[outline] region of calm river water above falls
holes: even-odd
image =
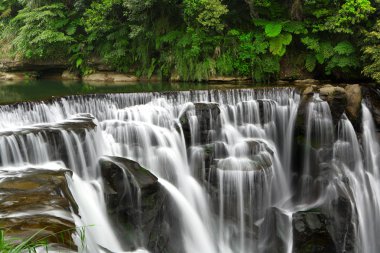
[[[372,114],[364,98],[361,105],[360,127],[356,128],[343,111],[338,117],[317,92],[306,98],[293,88],[230,89],[181,91],[190,87],[186,85],[174,88],[175,92],[160,92],[170,87],[166,85],[152,85],[107,87],[83,85],[71,86],[55,83],[49,83],[59,91],[53,94],[43,89],[49,84],[32,82],[0,87],[2,102],[44,99],[48,97],[83,93],[136,92],[126,93],[70,96],[42,102],[31,102],[0,106],[0,190],[7,199],[0,209],[0,224],[10,231],[29,228],[24,219],[30,222],[42,218],[75,223],[76,228],[84,226],[85,244],[77,234],[72,234],[74,246],[56,242],[52,247],[63,247],[90,252],[223,253],[315,253],[353,252],[380,253],[380,242],[376,236],[380,231],[380,199],[379,142]],[[38,181],[8,184],[32,175],[52,184],[60,178],[63,172],[66,188],[61,183],[49,194],[41,196],[39,205],[18,196],[27,189],[38,195],[44,187]],[[56,191],[59,198],[48,201],[53,195]],[[24,207],[14,204],[18,202],[26,201]],[[143,92],[158,88],[156,92]]]

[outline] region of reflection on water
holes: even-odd
[[[75,81],[38,80],[30,80],[26,81],[0,81],[0,104],[6,104],[24,101],[43,100],[55,97],[80,94],[122,93],[149,92],[172,91],[189,90],[212,89],[216,88],[220,89],[243,88],[253,87],[252,84],[238,84],[234,83],[226,84],[184,83],[177,83],[159,82],[151,83],[147,82],[133,83],[113,83],[93,82],[87,83]]]

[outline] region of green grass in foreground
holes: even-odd
[[[38,238],[41,233],[47,228],[42,229],[26,239],[16,238],[6,238],[6,233],[4,230],[0,230],[0,253],[20,253],[22,252],[37,253],[37,250],[45,249],[46,252],[49,252],[49,246],[51,237],[59,238],[61,243],[65,245],[65,241],[63,233],[71,231],[75,232],[78,236],[80,240],[81,244],[79,252],[83,252],[86,247],[86,240],[85,227],[76,227],[78,228],[69,229],[47,236],[40,238]]]

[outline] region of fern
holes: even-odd
[[[306,57],[305,64],[306,69],[310,72],[313,72],[316,66],[317,62],[317,61],[316,57],[312,54],[308,54]]]
[[[341,41],[343,42],[339,42],[334,48],[334,52],[335,52],[340,55],[345,55],[347,56],[353,54],[355,52],[355,48],[354,47],[350,42],[346,41]]]
[[[66,15],[66,7],[60,3],[54,3],[56,4],[47,5],[33,9],[26,8],[20,11],[16,17],[10,22],[6,32],[8,37],[13,37],[12,45],[15,53],[16,52],[25,58],[45,58],[52,57],[57,58],[57,56],[64,57],[68,52],[69,46],[74,40],[72,37],[65,33],[65,28],[70,21]],[[16,33],[13,31],[19,31]]]

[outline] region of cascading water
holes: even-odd
[[[107,157],[122,157],[135,161],[158,177],[158,182],[171,197],[168,203],[173,207],[167,208],[162,212],[173,212],[179,223],[172,228],[179,239],[173,244],[180,244],[177,249],[189,253],[199,252],[216,253],[238,253],[301,252],[302,246],[298,241],[302,221],[312,222],[311,228],[325,225],[328,229],[320,229],[318,235],[330,243],[328,248],[340,252],[360,252],[373,253],[380,252],[380,246],[375,236],[380,230],[380,202],[379,147],[371,114],[363,103],[363,135],[360,143],[351,123],[344,114],[335,127],[328,103],[320,99],[316,93],[306,108],[303,155],[295,153],[295,132],[301,97],[293,88],[266,89],[252,90],[220,90],[167,93],[117,94],[67,97],[47,103],[27,103],[0,107],[0,168],[14,169],[32,167],[45,167],[52,162],[72,170],[74,174],[68,181],[73,196],[79,207],[78,215],[72,212],[77,226],[86,226],[88,252],[117,252],[148,249],[159,252],[151,246],[149,236],[143,234],[141,229],[135,232],[134,241],[125,246],[122,235],[115,227],[114,214],[109,212],[106,196],[110,190],[98,161]],[[128,168],[122,168],[126,200],[134,203],[137,223],[143,220],[143,206],[139,199],[144,197],[139,183],[125,174]],[[302,158],[300,168],[295,169],[297,158]],[[347,217],[342,218],[342,209],[350,210],[345,213]],[[313,233],[301,236],[313,238]],[[348,242],[348,238],[358,240]]]

